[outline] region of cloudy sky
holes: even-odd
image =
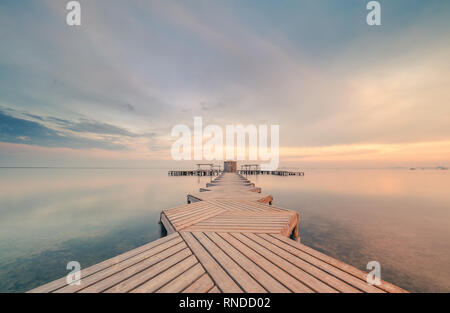
[[[82,0],[82,27],[66,26],[66,0],[1,0],[0,5],[0,166],[83,165],[158,166],[171,164],[170,147],[175,139],[170,136],[171,128],[177,124],[192,125],[194,116],[201,116],[205,124],[280,124],[281,165],[304,167],[365,167],[450,165],[450,2],[411,0],[382,1],[382,26],[367,26],[365,0],[208,0],[128,0]]]

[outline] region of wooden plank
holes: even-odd
[[[173,240],[179,239],[180,238],[178,233],[176,233],[157,240],[112,258],[96,264],[89,267],[85,269],[81,270],[81,278],[83,279],[88,277],[94,274],[107,268],[118,264],[128,259],[138,255],[159,245],[167,242]],[[66,277],[59,278],[61,279],[53,281],[29,291],[31,293],[45,293],[52,292],[63,287],[67,286]]]
[[[222,216],[227,216],[231,218],[233,217],[240,216],[249,218],[252,217],[263,219],[274,218],[285,219],[290,220],[292,217],[292,215],[284,215],[273,212],[267,211],[250,212],[241,210],[236,210],[232,211],[227,211],[227,213]]]
[[[229,233],[220,233],[219,235],[225,240],[238,250],[245,255],[261,268],[263,269],[292,292],[297,292],[302,293],[304,292],[309,293],[313,292],[311,289],[291,276],[287,273],[271,262],[245,245]]]
[[[242,199],[244,200],[238,201],[233,200],[226,202],[221,202],[225,205],[231,206],[238,209],[248,209],[254,211],[268,210],[269,211],[279,211],[276,207],[267,205],[268,204],[264,204],[254,201],[250,201],[252,202]]]
[[[199,208],[194,211],[187,210],[182,213],[178,213],[177,215],[168,215],[168,216],[171,220],[176,221],[182,220],[191,217],[189,216],[201,215],[215,209],[218,209],[218,207],[211,204],[205,204],[203,207]]]
[[[164,209],[163,212],[171,212],[175,213],[180,212],[185,212],[187,208],[188,209],[192,209],[200,206],[204,206],[206,204],[203,202],[195,202],[197,203],[187,204],[186,204],[176,207]]]
[[[227,202],[221,201],[217,204],[228,211],[236,211],[248,213],[255,213],[263,211],[262,209],[253,207],[239,205],[239,203],[235,201],[229,201]]]
[[[190,226],[193,227],[199,227],[212,228],[219,227],[224,228],[229,227],[230,229],[235,228],[243,228],[264,229],[275,229],[281,231],[285,228],[291,226],[288,224],[260,224],[262,225],[251,223],[246,223],[236,222],[235,224],[231,223],[218,223],[216,224],[212,223],[205,224],[201,223],[197,223],[193,225]]]
[[[245,206],[240,203],[242,202],[232,201],[234,200],[226,201],[219,201],[215,202],[223,208],[229,211],[240,210],[240,211],[255,212],[260,211],[262,210],[258,207],[246,205]]]
[[[176,277],[184,273],[193,266],[199,262],[193,254],[187,258],[164,271],[148,281],[136,288],[131,291],[131,293],[150,293],[156,291],[171,281]]]
[[[367,274],[339,261],[336,260],[310,248],[308,249],[308,253],[303,250],[305,246],[292,240],[283,237],[276,236],[272,237],[288,245],[280,245],[280,247],[290,252],[322,269],[330,273],[344,281],[361,290],[366,292],[375,293],[383,292],[383,290],[374,286],[368,285],[365,279],[365,275]]]
[[[192,215],[197,213],[201,213],[201,212],[215,207],[214,204],[205,201],[201,201],[194,204],[190,204],[184,207],[182,211],[173,212],[169,210],[165,212],[167,216],[174,220],[182,218],[186,216]],[[194,208],[188,207],[192,205],[196,205],[196,209]],[[201,206],[197,205],[196,204],[201,204]]]
[[[207,205],[209,206],[204,206],[192,211],[188,208],[184,212],[175,214],[166,214],[168,217],[172,222],[179,221],[186,219],[192,216],[196,216],[201,215],[210,211],[216,208],[212,205]]]
[[[267,259],[303,284],[307,286],[316,292],[327,293],[335,293],[338,291],[311,275],[280,257],[265,247],[250,239],[251,234],[233,234],[233,236],[255,251],[263,256]]]
[[[167,217],[164,212],[162,212],[160,218],[160,220],[166,230],[169,235],[175,233],[176,231],[175,227],[172,224]]]
[[[249,224],[239,223],[234,224],[224,224],[220,223],[216,224],[201,224],[197,223],[189,226],[189,227],[196,228],[206,228],[204,229],[210,228],[214,229],[215,228],[229,228],[230,232],[234,229],[239,229],[243,228],[246,229],[265,230],[263,229],[272,230],[278,230],[279,232],[285,228],[287,226],[289,226],[289,224],[285,225],[273,224],[264,224],[260,225],[256,224],[252,224],[248,223]]]
[[[189,204],[185,204],[180,206],[171,208],[164,209],[161,211],[165,213],[170,212],[170,213],[185,212],[186,210],[187,209],[193,209],[200,206],[204,206],[204,203],[200,202],[196,202],[196,203]]]
[[[197,264],[190,268],[185,272],[181,274],[176,278],[155,292],[160,293],[179,293],[191,285],[198,280],[201,276],[205,274],[205,271],[199,262]]]
[[[187,220],[195,217],[197,218],[208,214],[212,212],[215,212],[221,209],[219,208],[220,209],[213,207],[208,207],[203,210],[195,212],[187,212],[185,216],[178,218],[172,218],[169,216],[170,221],[175,224],[179,224],[182,223]]]
[[[208,291],[212,288],[214,287],[214,283],[207,273],[204,273],[198,280],[193,283],[188,287],[181,292],[186,293],[203,293]]]
[[[164,262],[160,262],[143,271],[138,274],[140,275],[134,275],[129,278],[110,288],[103,292],[110,293],[118,293],[129,292],[140,285],[148,281],[160,273],[166,270],[172,266],[180,262],[188,257],[192,255],[191,249],[187,248],[179,252],[166,259]]]
[[[241,210],[227,211],[224,209],[222,209],[226,211],[217,216],[219,217],[217,218],[230,219],[234,219],[237,217],[241,217],[243,218],[250,219],[254,218],[260,220],[269,220],[272,218],[276,218],[276,219],[289,221],[294,217],[296,217],[292,214],[293,215],[287,215],[275,213],[269,211],[249,212],[245,212]]]
[[[278,227],[288,225],[288,223],[284,221],[272,220],[271,222],[270,220],[264,221],[257,221],[248,219],[244,219],[237,217],[234,219],[227,220],[221,219],[217,219],[217,217],[216,217],[196,223],[196,225],[250,225],[273,225]]]
[[[185,228],[184,231],[195,232],[203,232],[201,231],[210,232],[245,232],[262,233],[266,233],[279,234],[282,230],[278,229],[251,228],[227,227],[206,227],[202,226],[198,227],[194,226],[192,226]]]
[[[252,185],[254,184],[240,185],[235,185],[231,184],[215,185],[215,186],[208,187],[211,191],[192,193],[188,194],[188,198],[196,198],[200,200],[216,200],[220,199],[225,200],[246,200],[253,201],[263,203],[271,202],[273,199],[271,195],[256,193],[250,190],[254,188]]]
[[[197,232],[232,232],[237,233],[241,232],[250,233],[259,233],[276,234],[280,234],[282,230],[278,229],[265,229],[261,228],[257,229],[248,228],[244,227],[240,228],[220,227],[213,227],[209,228],[203,227],[196,227],[192,226],[194,227],[189,227],[183,230],[186,230],[184,231]]]
[[[160,262],[165,262],[166,259],[174,255],[187,248],[186,244],[184,242],[180,242],[180,243],[153,256],[145,260],[127,268],[108,277],[95,283],[87,288],[80,290],[81,293],[89,293],[102,292],[114,286],[132,276],[135,275]]]
[[[259,208],[263,210],[267,210],[278,213],[285,214],[291,214],[296,212],[289,210],[279,207],[271,205],[265,204],[266,203],[256,202],[252,201],[252,202],[245,200],[243,200],[238,202],[240,206],[246,207],[244,206],[255,208]]]
[[[219,214],[223,212],[223,210],[219,209],[214,209],[216,210],[211,210],[211,211],[203,215],[199,216],[194,216],[190,218],[179,222],[175,222],[174,224],[178,231],[184,228],[185,227],[195,224],[197,222],[201,221]]]
[[[183,240],[179,237],[174,240],[172,240],[148,250],[132,258],[130,258],[114,266],[109,267],[85,278],[81,276],[81,285],[69,285],[55,291],[55,292],[60,293],[71,293],[76,292],[87,287],[116,273],[124,270],[131,266],[136,264],[173,246],[181,242]]]
[[[242,216],[237,215],[232,217],[224,217],[219,215],[215,217],[210,219],[211,220],[202,221],[202,223],[217,222],[231,222],[242,221],[240,222],[259,224],[259,223],[264,224],[268,223],[283,224],[289,224],[290,220],[291,219],[283,219],[275,217],[271,219],[271,218],[258,219],[257,217],[251,218],[253,217],[244,216],[240,215]]]
[[[262,224],[248,223],[236,221],[236,223],[195,223],[197,224],[190,226],[193,227],[204,227],[206,228],[211,227],[213,228],[218,227],[223,228],[230,227],[230,229],[234,227],[237,228],[243,228],[264,229],[275,229],[280,231],[286,228],[288,228],[291,226],[288,224],[268,224],[270,223]]]
[[[291,221],[280,220],[275,217],[273,219],[257,220],[251,219],[251,217],[239,215],[235,215],[226,219],[214,217],[209,220],[202,221],[195,224],[214,224],[214,223],[226,225],[231,224],[231,225],[235,224],[239,224],[244,225],[251,224],[255,226],[262,225],[260,226],[268,225],[272,224],[278,226],[283,226],[288,225]]]
[[[282,216],[270,214],[249,215],[239,214],[227,214],[223,213],[211,219],[218,220],[235,220],[238,218],[242,220],[258,222],[269,222],[274,220],[285,223],[290,221],[293,218],[289,216]]]
[[[248,208],[231,204],[227,205],[219,204],[220,203],[216,204],[219,206],[228,212],[228,213],[233,214],[237,212],[240,214],[246,214],[250,215],[257,214],[273,214],[279,216],[290,216],[296,213],[292,211],[282,211],[274,209],[268,206],[269,207],[263,207],[259,208],[259,207]],[[221,200],[209,200],[211,201],[215,201],[216,202]],[[256,200],[254,203],[257,204]]]
[[[222,267],[245,292],[252,293],[261,293],[267,291],[256,281],[232,259],[203,233],[199,233],[193,233],[194,236],[210,254],[214,256],[214,258]]]
[[[275,293],[285,293],[290,291],[262,269],[238,250],[227,242],[216,233],[206,233],[207,236],[214,242],[225,252],[238,264],[246,271],[268,291]]]
[[[266,236],[271,237],[264,234],[260,236],[252,234],[248,234],[247,236],[262,246],[264,246],[277,255],[283,258],[313,276],[332,287],[341,292],[352,293],[357,293],[362,292],[355,288],[350,285],[315,266],[303,260],[295,255],[288,252],[280,248],[276,245],[271,243],[269,240],[265,240]]]
[[[184,232],[179,233],[188,246],[192,251],[194,253],[215,283],[222,292],[233,293],[233,292],[238,293],[242,292],[242,290],[233,280],[211,256],[201,245],[194,237],[192,233]]]

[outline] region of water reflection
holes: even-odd
[[[140,170],[0,169],[0,291],[7,292],[24,291],[66,274],[67,261],[77,260],[85,267],[163,236],[158,222],[161,209],[186,204],[186,194],[209,182],[210,177],[168,177],[165,170]],[[377,260],[382,264],[382,277],[412,291],[449,291],[450,269],[450,196],[448,192],[450,184],[450,172],[438,171],[369,170],[365,171],[323,170],[310,170],[305,177],[248,176],[273,197],[276,205],[298,210],[301,214],[300,231],[302,242],[364,270],[368,261]]]
[[[372,260],[380,261],[382,268],[382,274],[384,279],[394,282],[411,291],[450,291],[450,195],[448,191],[450,186],[450,172],[444,171],[368,170],[349,171],[345,170],[316,170],[308,172],[305,177],[258,177],[258,185],[265,190],[269,190],[274,197],[275,204],[298,210],[300,214],[300,233],[302,242],[364,270],[367,263]]]
[[[204,184],[208,181],[206,177],[199,180],[195,177],[168,177],[165,170],[92,170],[50,169],[2,169],[0,179],[0,291],[23,291],[66,274],[65,265],[70,260],[78,260],[84,267],[161,237],[161,228],[158,223],[160,210],[186,203],[186,193],[198,190],[198,184]]]

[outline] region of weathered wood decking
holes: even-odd
[[[161,221],[168,232],[167,236],[118,256],[87,268],[81,271],[81,283],[77,285],[67,285],[65,277],[32,290],[31,292],[207,292],[282,292],[325,292],[329,293],[344,292],[358,293],[363,292],[379,293],[388,292],[406,292],[400,288],[384,281],[380,286],[372,286],[366,283],[366,273],[321,253],[289,238],[298,239],[298,228],[299,216],[297,212],[268,205],[267,195],[260,195],[260,190],[240,175],[226,172],[220,176],[194,197],[197,202],[165,210],[161,214]]]
[[[192,193],[187,195],[187,202],[190,203],[200,201],[232,200],[245,201],[243,200],[265,203],[271,203],[273,199],[271,195],[261,193],[261,188],[255,186],[255,184],[250,182],[241,175],[229,173],[224,173],[210,183],[206,183],[206,188],[201,188],[200,192]]]
[[[257,202],[229,200],[216,200],[214,201],[202,201],[192,204],[172,209],[164,210],[161,215],[161,221],[169,233],[180,231],[230,232],[245,232],[281,234],[288,237],[292,234],[294,238],[298,237],[297,227],[298,223],[298,213],[283,209],[261,204]]]

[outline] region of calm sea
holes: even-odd
[[[158,221],[161,209],[186,204],[186,194],[204,185],[210,178],[184,177],[167,177],[167,170],[129,169],[0,169],[0,292],[22,292],[65,275],[67,262],[74,260],[86,267],[156,239],[163,235]],[[308,170],[305,177],[249,176],[264,191],[274,196],[274,204],[300,212],[300,235],[303,243],[364,270],[369,261],[380,261],[382,278],[411,291],[422,292],[450,292],[450,171],[420,170]]]

